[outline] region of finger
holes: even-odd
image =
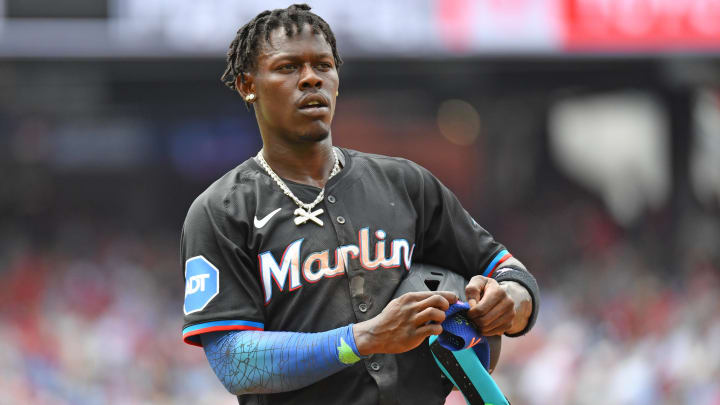
[[[477,324],[483,328],[486,328],[496,326],[499,321],[502,322],[508,316],[511,320],[514,316],[514,309],[512,301],[509,299],[501,300],[497,305],[496,305],[486,314],[476,318],[471,318]]]
[[[445,312],[439,309],[432,307],[428,307],[416,315],[414,322],[415,325],[420,326],[425,324],[431,321],[440,323],[445,320]]]
[[[454,304],[457,302],[458,298],[457,294],[453,292],[449,291],[436,291],[435,293],[440,295],[446,299],[450,305]]]
[[[494,336],[501,335],[510,330],[512,326],[512,322],[508,322],[500,325],[485,332],[483,330],[483,335],[486,336]]]
[[[426,308],[436,308],[445,311],[449,308],[450,304],[448,300],[444,296],[440,295],[433,295],[428,297],[421,301],[417,305],[417,312],[424,310]]]
[[[473,307],[468,311],[468,315],[472,318],[485,315],[504,298],[508,294],[498,286],[489,285],[485,291],[482,298],[478,301],[477,305]]]
[[[482,318],[473,320],[479,328],[480,330],[484,332],[493,330],[507,324],[512,324],[514,317],[514,313],[509,311],[502,314],[494,319],[488,319]]]
[[[432,335],[440,335],[443,331],[443,327],[439,324],[428,324],[426,325],[421,327],[417,329],[417,334],[421,335],[426,337]]]
[[[457,301],[457,296],[454,292],[448,291],[421,291],[419,292],[412,292],[404,294],[398,298],[403,298],[410,301],[421,301],[429,297],[437,295],[444,297],[451,305]]]
[[[483,295],[484,290],[487,283],[487,278],[479,275],[473,277],[468,284],[465,289],[466,298],[467,298],[469,302],[472,300],[476,302],[480,300]]]

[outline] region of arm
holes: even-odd
[[[301,388],[311,384],[339,371],[360,360],[353,333],[353,324],[325,332],[312,333],[260,331],[237,331],[206,333],[201,337],[206,356],[214,372],[229,392],[235,394],[284,392]]]
[[[270,393],[290,391],[310,385],[359,361],[363,355],[378,353],[401,353],[415,348],[431,334],[437,335],[442,332],[442,326],[428,322],[442,322],[445,318],[445,310],[458,299],[453,292],[419,292],[406,294],[390,302],[380,314],[370,320],[325,332],[315,333],[252,331],[211,332],[201,335],[202,344],[211,367],[228,391],[236,395],[252,393]]]

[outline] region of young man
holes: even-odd
[[[182,231],[182,252],[186,284],[184,341],[203,347],[214,372],[241,404],[321,403],[326,404],[443,403],[448,391],[424,341],[429,335],[441,333],[445,310],[458,299],[453,292],[408,293],[392,301],[393,292],[410,270],[411,260],[449,268],[470,280],[466,292],[471,308],[468,314],[485,335],[522,335],[531,328],[537,313],[537,285],[528,271],[467,214],[452,193],[427,171],[408,160],[362,153],[332,146],[331,127],[339,86],[338,69],[341,64],[333,34],[327,23],[302,4],[262,13],[240,29],[228,52],[228,67],[221,79],[254,108],[264,149],[213,183],[191,206]]]

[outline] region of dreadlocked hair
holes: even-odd
[[[336,67],[339,68],[343,64],[337,50],[335,37],[327,22],[317,15],[309,11],[311,7],[306,4],[294,4],[285,9],[266,10],[262,12],[238,30],[236,36],[230,45],[227,54],[227,66],[221,78],[222,82],[232,90],[236,90],[236,80],[238,76],[244,83],[244,72],[251,72],[256,66],[258,50],[260,46],[260,38],[269,43],[270,35],[275,28],[283,27],[288,38],[301,32],[306,24],[310,25],[314,34],[322,33],[325,39],[331,47]]]

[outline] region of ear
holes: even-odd
[[[236,89],[243,99],[245,101],[248,94],[255,94],[257,98],[254,82],[254,78],[252,74],[248,73],[242,73],[238,75],[235,81],[235,85]]]

